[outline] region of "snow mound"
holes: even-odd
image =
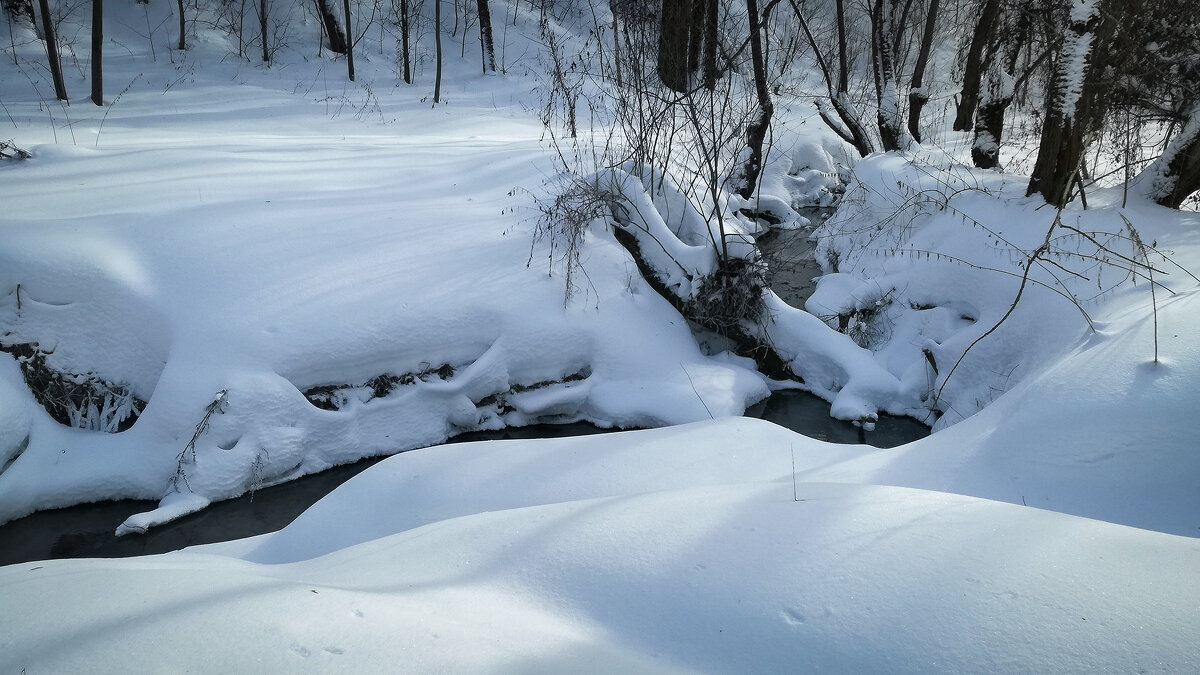
[[[413,670],[553,672],[584,665],[600,671],[729,672],[833,669],[922,671],[1194,670],[1200,664],[1190,638],[1200,626],[1195,610],[1200,597],[1190,580],[1200,564],[1200,543],[1187,539],[975,498],[905,488],[793,481],[792,461],[800,472],[875,451],[806,441],[768,423],[730,419],[678,428],[590,438],[482,443],[417,451],[391,458],[356,477],[276,535],[140,559],[48,562],[0,569],[0,586],[8,602],[24,609],[0,616],[1,665],[8,669],[128,671],[153,663],[155,668],[357,670],[400,661]],[[64,631],[81,638],[61,642]]]

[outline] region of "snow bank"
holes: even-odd
[[[792,462],[799,473],[879,452],[806,440],[762,421],[726,420],[670,429],[587,438],[471,444],[415,451],[388,460],[357,476],[278,534],[161,556],[113,561],[54,561],[0,569],[0,588],[9,603],[24,609],[0,617],[0,652],[6,669],[126,671],[146,666],[174,669],[360,670],[398,662],[413,670],[551,672],[566,669],[727,672],[804,670],[993,671],[1193,669],[1200,664],[1191,646],[1200,598],[1189,581],[1200,564],[1197,541],[985,500],[905,488],[792,481]]]
[[[898,378],[911,415],[935,419],[938,430],[973,415],[1022,380],[1037,375],[1104,329],[1104,317],[1126,302],[1151,304],[1147,270],[1131,261],[1154,264],[1158,300],[1196,290],[1198,282],[1175,265],[1196,268],[1194,242],[1180,236],[1193,226],[1194,216],[1143,205],[1122,209],[1112,205],[1121,195],[1099,192],[1088,199],[1099,209],[1065,211],[1060,218],[1039,200],[1024,198],[1024,178],[957,167],[942,170],[919,158],[881,154],[859,164],[842,208],[817,231],[817,258],[828,271],[806,308],[872,351],[877,362]],[[1137,247],[1131,224],[1147,247],[1145,255]],[[1152,245],[1156,243],[1177,262],[1167,261]],[[1151,358],[1154,344],[1147,340],[1143,354]],[[1036,263],[1027,263],[1040,248]]]
[[[656,426],[737,414],[769,393],[765,381],[742,360],[703,356],[679,315],[641,281],[628,255],[609,238],[592,238],[583,252],[590,278],[581,295],[564,304],[563,269],[546,265],[549,247],[531,244],[536,213],[531,202],[554,165],[538,120],[522,108],[535,81],[511,60],[530,39],[515,29],[505,38],[514,75],[480,75],[473,61],[449,59],[443,93],[449,103],[432,108],[423,100],[428,74],[410,88],[398,87],[389,58],[357,57],[359,84],[345,84],[340,62],[280,51],[281,67],[267,69],[229,57],[226,37],[201,25],[194,49],[154,62],[148,44],[119,29],[110,34],[131,52],[106,58],[107,82],[133,82],[109,107],[72,106],[69,131],[46,114],[36,81],[4,74],[0,95],[33,159],[4,165],[5,208],[0,217],[0,343],[38,344],[50,365],[69,378],[94,377],[125,386],[147,405],[131,429],[111,434],[64,427],[37,405],[9,355],[0,362],[0,523],[40,509],[110,498],[163,499],[161,510],[129,520],[126,530],[138,531],[213,501],[358,459],[436,444],[459,432],[539,421],[588,420],[603,426]],[[18,44],[22,67],[45,60],[29,32]],[[227,401],[197,436],[207,405],[223,390]],[[83,91],[72,74],[69,90]]]

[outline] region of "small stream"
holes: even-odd
[[[157,508],[156,501],[125,500],[101,502],[39,512],[0,526],[0,565],[55,558],[122,557],[162,553],[195,545],[242,538],[280,530],[318,500],[354,476],[383,459],[376,456],[236,498],[216,503],[201,511],[157,527],[142,535],[114,536],[113,532],[129,515]],[[881,448],[895,447],[929,435],[928,427],[910,418],[881,415],[873,432],[829,416],[829,404],[804,390],[781,390],[746,411],[746,416],[764,419],[810,437],[833,443],[866,444]],[[822,272],[812,255],[811,228],[775,231],[761,237],[758,243],[768,262],[767,280],[773,290],[786,302],[800,308],[816,286],[813,278]],[[611,431],[584,422],[556,425],[547,424],[459,435],[449,442],[577,436]],[[830,215],[831,209],[813,209],[803,214],[817,225]]]

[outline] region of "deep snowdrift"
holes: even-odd
[[[879,453],[862,448],[830,446],[755,420],[724,420],[668,429],[587,438],[479,443],[420,450],[391,458],[353,479],[277,534],[174,554],[113,561],[54,561],[0,569],[0,592],[17,611],[0,617],[0,651],[6,669],[120,671],[154,668],[217,670],[373,670],[394,667],[423,672],[689,671],[770,672],[825,669],[963,672],[1193,670],[1200,665],[1191,637],[1200,626],[1193,576],[1200,568],[1198,540],[944,493],[880,486],[806,482],[804,473]]]

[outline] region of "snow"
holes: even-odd
[[[876,453],[865,448],[827,446],[759,421],[730,419],[605,437],[469,444],[416,451],[391,458],[354,478],[277,534],[160,556],[112,561],[52,561],[0,569],[0,593],[24,611],[0,617],[4,665],[12,670],[30,664],[51,670],[157,668],[220,670],[362,670],[397,663],[417,671],[555,670],[732,672],[825,669],[977,671],[1194,669],[1197,592],[1189,580],[1200,565],[1200,545],[1190,539],[964,496],[906,488],[808,481],[805,474]]]
[[[1101,190],[1060,217],[1025,194],[1023,177],[969,169],[934,151],[876,155],[858,163],[838,214],[815,232],[826,273],[804,311],[767,294],[770,322],[759,327],[836,416],[868,424],[880,409],[936,421],[933,436],[890,450],[824,443],[738,414],[776,387],[740,356],[703,353],[684,320],[646,284],[602,217],[588,222],[580,253],[586,277],[569,300],[560,252],[534,237],[540,199],[561,183],[553,148],[543,145],[536,57],[508,58],[509,74],[480,76],[475,61],[450,59],[443,88],[449,104],[430,106],[431,73],[398,86],[388,50],[356,53],[359,84],[345,83],[340,61],[284,49],[272,69],[230,57],[226,37],[201,26],[190,52],[169,51],[169,4],[115,11],[107,81],[130,85],[106,107],[46,104],[39,43],[17,26],[18,67],[0,59],[0,97],[31,160],[0,162],[0,335],[5,345],[37,342],[57,368],[124,384],[149,404],[130,430],[112,434],[58,425],[30,393],[16,359],[0,358],[0,521],[54,506],[118,497],[160,499],[157,510],[129,517],[122,531],[139,532],[237,494],[371,455],[396,454],[351,479],[279,532],[161,555],[119,560],[51,560],[0,567],[0,672],[276,671],[559,672],[781,672],[815,670],[924,672],[1199,671],[1200,459],[1190,427],[1200,390],[1200,283],[1175,266],[1200,269],[1200,217]],[[686,297],[696,276],[713,268],[712,240],[721,230],[669,180],[624,165],[587,177],[622,198],[630,221],[665,253],[653,260]],[[780,106],[779,134],[754,204],[766,210],[828,202],[846,148],[803,126],[816,110]],[[594,437],[436,445],[457,431],[578,418],[614,427],[663,427]],[[519,21],[497,44],[498,56],[535,52],[536,17],[493,0],[493,16]],[[1135,251],[1126,219],[1150,246],[1157,293],[1122,269]],[[1012,312],[1025,263],[1053,226],[1056,236]],[[753,256],[750,221],[727,217],[736,255]],[[150,15],[159,60],[129,28]],[[335,410],[317,408],[302,392],[329,385]],[[87,80],[68,68],[68,89],[81,94]],[[726,196],[723,209],[752,206]]]
[[[1062,102],[1059,110],[1063,117],[1069,120],[1075,116],[1078,101],[1082,93],[1088,67],[1094,31],[1088,28],[1088,24],[1098,15],[1099,7],[1096,0],[1077,0],[1071,4],[1070,29],[1065,32],[1061,60],[1057,75],[1061,80],[1058,86],[1062,92]]]

